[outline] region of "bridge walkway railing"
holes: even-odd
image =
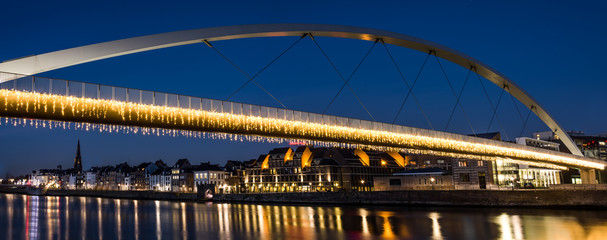
[[[0,89],[14,90],[28,92],[95,99],[118,101],[158,106],[162,106],[242,115],[302,122],[369,130],[383,131],[393,133],[423,136],[445,140],[452,140],[491,146],[507,147],[513,149],[530,151],[568,157],[572,157],[572,155],[518,144],[438,131],[365,120],[349,118],[263,106],[182,95],[153,91],[66,80],[16,74],[12,73],[0,72],[0,79],[13,79],[6,82],[0,83]]]

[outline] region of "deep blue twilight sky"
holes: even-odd
[[[415,36],[453,48],[486,63],[515,81],[535,98],[567,129],[596,134],[607,131],[605,110],[607,83],[605,79],[607,28],[606,4],[596,1],[400,1],[140,1],[7,1],[2,4],[0,48],[0,61],[94,43],[165,32],[219,26],[262,23],[320,23],[350,25],[381,29]],[[248,160],[266,152],[277,145],[261,143],[246,143],[197,139],[116,134],[67,130],[5,126],[0,125],[0,175],[25,173],[38,168],[70,167],[73,162],[77,138],[81,140],[84,167],[128,162],[133,164],[161,159],[170,164],[181,158],[188,158],[194,163],[205,161],[224,164],[227,159]],[[247,79],[203,43],[141,53],[84,64],[40,74],[40,76],[121,86],[219,99],[225,99]],[[256,79],[292,109],[321,113],[342,83],[310,39],[304,39]],[[405,86],[382,47],[377,45],[351,81],[351,85],[379,121],[391,122],[406,93]],[[298,38],[277,38],[273,39],[252,39],[217,42],[215,46],[250,74],[254,74]],[[455,101],[434,59],[430,59],[414,91],[437,129],[443,130]],[[372,43],[353,40],[316,38],[344,75],[349,75]],[[461,101],[477,132],[486,132],[491,110],[476,78],[470,78]],[[426,54],[388,45],[408,81],[412,82]],[[523,124],[510,98],[504,98],[498,112],[502,125],[510,139],[519,135]],[[349,91],[343,91],[327,114],[369,119]],[[249,85],[233,97],[234,101],[273,106],[278,104],[253,85]],[[396,123],[428,128],[411,98]],[[458,90],[463,84],[468,70],[443,61],[447,74]],[[448,131],[467,134],[471,132],[462,113],[458,108]],[[538,119],[532,117],[522,135],[547,129]],[[489,86],[489,92],[495,104],[500,91],[496,86]],[[495,121],[489,131],[502,131]],[[518,104],[525,117],[528,111]]]

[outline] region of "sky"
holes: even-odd
[[[431,1],[105,1],[11,1],[4,3],[1,16],[0,61],[118,39],[182,30],[232,25],[274,23],[313,23],[348,25],[386,30],[425,39],[457,50],[481,61],[507,76],[534,97],[565,129],[583,131],[588,135],[607,132],[605,107],[607,84],[604,72],[607,36],[605,4],[600,1]],[[254,143],[162,136],[144,136],[133,134],[99,133],[71,130],[8,126],[0,125],[0,176],[23,174],[41,168],[72,167],[77,139],[81,141],[84,168],[101,165],[113,165],[124,162],[131,164],[161,159],[170,165],[182,157],[194,163],[207,162],[223,164],[228,160],[249,160],[285,144]],[[224,100],[248,79],[203,43],[127,55],[37,74],[46,77],[120,86]],[[255,79],[291,109],[322,113],[343,83],[310,39],[305,38]],[[504,131],[509,139],[549,129],[534,115],[524,124],[528,110],[505,94],[497,111],[498,118],[489,126],[492,110],[478,80],[474,75],[465,81],[468,70],[444,60],[439,60],[457,92],[466,84],[461,99],[464,112],[457,108],[447,131],[470,135],[469,120],[475,132]],[[378,121],[391,123],[408,91],[382,45],[375,45],[349,84]],[[414,93],[435,129],[443,131],[456,101],[435,58],[430,58],[420,75]],[[212,44],[250,75],[256,73],[298,38],[292,37],[220,41]],[[349,75],[374,42],[318,37],[317,41],[330,57],[343,75]],[[387,45],[408,83],[413,82],[425,58],[425,53]],[[326,113],[346,117],[370,119],[347,88],[339,95]],[[261,90],[250,83],[233,96],[232,101],[276,107],[280,106]],[[429,128],[414,100],[409,98],[395,123],[409,126]],[[502,90],[484,80],[490,100],[495,104]]]

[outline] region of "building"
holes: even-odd
[[[225,183],[229,175],[229,172],[224,171],[220,166],[212,164],[209,162],[205,163],[201,163],[199,166],[194,166],[192,169],[194,176],[194,182],[196,187],[195,189],[198,193],[198,189],[206,185],[208,186],[207,189],[213,189],[213,193],[219,193],[228,192],[230,187]]]
[[[567,132],[573,141],[581,151],[585,157],[603,160],[607,161],[607,136],[603,135],[596,136],[586,135],[581,131],[569,131]],[[571,184],[581,184],[581,176],[578,169],[570,169],[570,170],[562,172],[562,183]],[[536,132],[532,134],[536,139],[559,143],[563,143],[562,142],[557,135],[550,131],[543,132]],[[598,183],[607,183],[607,171],[603,170],[595,170],[595,176]],[[559,151],[569,153],[569,150],[562,146]]]
[[[100,190],[129,190],[130,186],[130,176],[131,168],[126,162],[113,166],[107,166],[101,167],[98,173],[98,183],[96,188]],[[129,178],[129,181],[124,179]]]
[[[149,181],[150,190],[159,191],[171,191],[172,179],[172,174],[171,172],[172,168],[166,167],[162,168],[159,168],[154,172],[150,174]]]
[[[490,185],[501,185],[495,181],[495,175],[499,177],[499,173],[492,171],[493,162],[480,160],[466,159],[461,159],[451,159],[452,171],[454,187],[456,189],[481,189],[494,188]]]
[[[547,141],[544,140],[525,137],[518,137],[520,138],[516,138],[516,143],[522,145],[530,146],[538,148],[541,148],[554,151],[560,151],[560,144],[558,143]]]
[[[98,169],[96,168],[91,168],[90,170],[85,173],[85,186],[84,184],[85,189],[95,189],[97,182],[97,173]]]
[[[133,167],[131,174],[132,189],[137,190],[148,190],[149,188],[148,174],[149,174],[147,170],[149,166],[155,166],[150,162],[145,162],[143,163],[142,163],[137,166]]]
[[[82,161],[80,149],[80,144],[79,139],[77,143],[77,148],[76,155],[74,159],[74,173],[73,171],[74,177],[74,188],[80,188],[84,187],[85,182],[85,178],[82,166]]]
[[[455,189],[453,181],[453,176],[449,171],[436,167],[431,168],[425,168],[411,169],[400,172],[390,176],[375,177],[374,180],[375,191],[384,191],[407,190],[451,190]]]
[[[495,183],[500,186],[504,186],[514,188],[546,188],[552,185],[561,183],[561,171],[553,169],[534,167],[526,165],[509,162],[501,160],[498,160],[493,163],[493,171],[497,177],[495,179]],[[535,138],[520,137],[515,139],[517,144],[535,147],[555,151],[560,151],[560,144]]]
[[[244,183],[240,183],[240,192],[307,192],[330,191],[370,191],[373,187],[373,177],[390,175],[403,170],[404,162],[404,156],[398,153],[391,154],[374,151],[365,151],[360,149],[330,148],[323,147],[317,148],[306,146],[300,146],[295,151],[289,147],[272,149],[268,154],[259,156],[244,172]]]
[[[32,186],[43,186],[57,188],[60,186],[61,182],[61,176],[63,175],[63,171],[60,169],[41,169],[37,171],[33,171],[33,172],[30,176],[29,181]]]
[[[192,166],[188,160],[189,159],[179,159],[173,166],[171,171],[172,177],[171,187],[171,191],[178,192],[194,192],[194,176],[192,170]]]
[[[232,193],[239,193],[244,191],[243,186],[244,188],[244,178],[246,167],[251,165],[257,160],[253,159],[251,160],[242,162],[238,161],[228,160],[224,168],[229,175],[226,180],[227,188],[227,192]]]

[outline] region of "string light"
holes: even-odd
[[[165,136],[179,136],[225,140],[278,143],[294,140],[300,141],[310,145],[351,148],[360,148],[385,151],[397,151],[413,154],[425,154],[449,157],[485,160],[507,160],[523,162],[530,165],[560,169],[566,168],[561,165],[600,169],[606,168],[603,162],[567,154],[500,142],[490,144],[464,141],[443,136],[433,136],[431,131],[421,132],[399,133],[382,130],[376,130],[273,118],[172,107],[150,105],[110,100],[86,98],[0,89],[0,115],[42,119],[47,120],[8,118],[4,121],[13,125],[31,126],[105,132]]]

